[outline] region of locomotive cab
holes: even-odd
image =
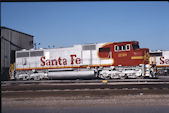
[[[149,49],[145,48],[140,48],[139,46],[139,42],[135,41],[130,41],[132,42],[124,42],[118,43],[114,43],[114,59],[117,59],[114,61],[116,61],[114,65],[119,66],[117,65],[128,66],[137,66],[141,64],[148,64],[148,55]]]
[[[102,71],[101,74],[101,78],[125,78],[133,78],[142,77],[146,75],[148,76],[150,75],[147,70],[147,75],[146,72],[148,66],[146,66],[149,62],[149,49],[145,48],[140,48],[139,46],[139,42],[137,41],[131,41],[127,42],[124,42],[110,43],[103,46],[99,50],[99,57],[103,59],[103,58],[108,59],[113,59],[114,61],[111,66],[115,67],[113,71]],[[106,51],[101,51],[101,50],[105,50]],[[108,49],[109,48],[111,49]]]

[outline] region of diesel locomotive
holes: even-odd
[[[159,76],[162,76],[160,75],[165,76],[169,76],[169,51],[165,50],[161,51],[163,50],[158,50],[154,51],[150,51],[150,65],[156,65],[156,71]]]
[[[35,49],[16,51],[16,58],[15,69],[15,73],[13,77],[14,79],[29,80],[34,79],[32,80],[51,79],[93,79],[97,78],[106,79],[113,79],[117,78],[121,79],[132,78],[137,78],[152,77],[151,70],[151,66],[149,63],[149,48],[139,48],[139,41],[127,41],[125,42],[102,43],[84,44],[75,45],[71,47],[53,48],[44,49],[40,48],[35,50]]]

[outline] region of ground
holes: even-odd
[[[96,113],[94,112],[101,113],[168,113],[169,109],[169,93],[161,93],[164,92],[168,92],[168,90],[163,90],[160,94],[160,90],[154,90],[149,92],[149,90],[141,91],[140,89],[139,91],[135,90],[123,90],[119,91],[113,90],[88,91],[74,90],[76,91],[51,91],[47,90],[45,91],[36,91],[14,92],[9,92],[11,91],[2,92],[2,113],[36,113]],[[158,93],[153,93],[153,91],[157,92]]]

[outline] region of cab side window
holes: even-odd
[[[130,50],[130,45],[128,43],[126,46],[126,50]]]
[[[122,50],[126,51],[124,50],[126,50],[126,46],[124,44],[122,47]]]
[[[140,48],[139,47],[139,45],[132,44],[133,50]]]
[[[119,48],[116,44],[114,47],[115,51],[118,51],[118,47]]]
[[[114,46],[114,50],[117,51],[129,51],[130,49],[130,44],[126,44],[128,45],[121,45],[123,46],[116,45]]]
[[[108,47],[106,48],[99,48],[99,52],[110,52],[110,48]]]
[[[122,46],[119,46],[119,51],[123,50],[122,49]]]

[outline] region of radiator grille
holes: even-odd
[[[17,58],[22,57],[29,57],[29,52],[21,52],[17,53],[17,57],[16,55]]]
[[[86,50],[96,50],[96,45],[83,45],[83,48],[81,49]]]
[[[30,51],[30,56],[43,56],[43,51],[32,51],[31,53]]]

